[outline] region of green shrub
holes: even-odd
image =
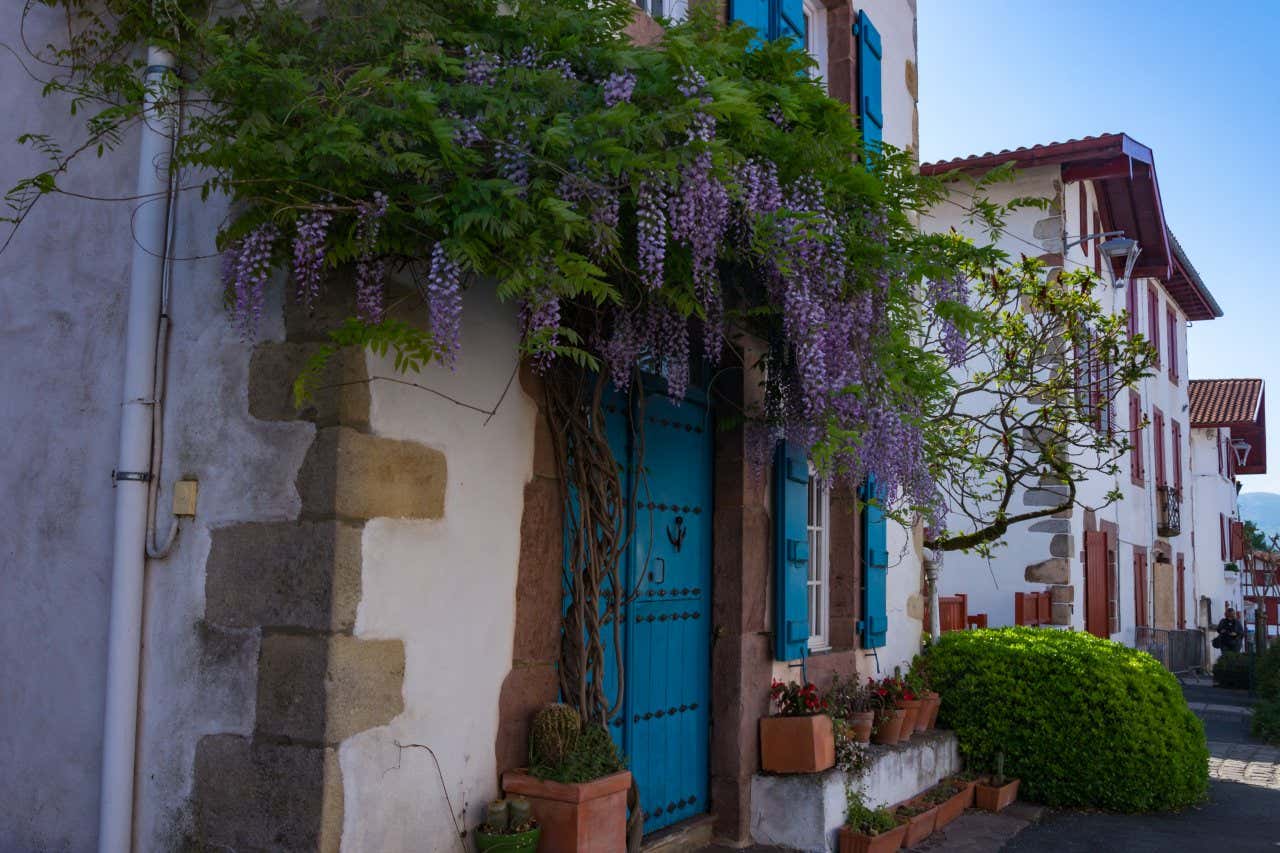
[[[1272,700],[1280,702],[1280,644],[1273,644],[1268,647],[1267,651],[1258,656],[1255,674],[1255,686],[1260,699],[1264,701]]]
[[[949,632],[929,652],[935,689],[942,695],[940,722],[956,731],[962,752],[972,765],[991,769],[997,752],[1004,751],[1006,775],[1022,779],[1022,791],[1028,799],[1054,806],[1090,807],[1121,811],[1173,810],[1201,801],[1207,790],[1207,750],[1203,726],[1188,708],[1176,680],[1150,655],[1083,633],[1031,627]]]
[[[1251,662],[1249,656],[1241,653],[1231,652],[1224,652],[1215,663],[1213,669],[1213,678],[1215,685],[1226,688],[1245,689],[1250,688],[1250,670]]]
[[[1273,744],[1280,744],[1280,697],[1260,701],[1254,708],[1252,726],[1253,734],[1266,742]]]

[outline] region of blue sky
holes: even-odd
[[[922,159],[928,161],[1110,132],[1124,132],[1153,150],[1167,221],[1224,311],[1222,319],[1196,323],[1188,333],[1191,377],[1263,377],[1268,387],[1269,474],[1242,478],[1245,491],[1280,491],[1280,319],[1280,185],[1273,169],[1280,151],[1280,2],[1207,3],[1081,0],[1066,5],[1039,0],[919,0],[920,119]]]

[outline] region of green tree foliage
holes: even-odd
[[[942,696],[940,722],[956,731],[962,752],[974,764],[991,768],[997,753],[1004,751],[1006,775],[1022,779],[1022,790],[1029,799],[1049,805],[1128,811],[1174,810],[1199,802],[1207,792],[1208,755],[1203,727],[1189,709],[1174,677],[1149,655],[1085,633],[1032,628],[948,632],[928,650],[935,686]]]

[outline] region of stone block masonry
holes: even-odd
[[[401,639],[363,639],[353,634],[362,591],[362,540],[365,522],[375,517],[440,518],[444,512],[447,465],[443,453],[415,442],[389,439],[369,434],[370,399],[363,352],[340,352],[323,375],[315,400],[299,411],[293,406],[292,382],[317,348],[316,320],[293,313],[286,318],[288,341],[260,343],[251,358],[248,394],[249,413],[262,420],[302,420],[316,424],[316,434],[295,478],[302,511],[298,520],[246,521],[213,530],[205,577],[205,635],[213,639],[228,631],[257,637],[253,731],[206,734],[196,746],[189,846],[198,849],[338,851],[342,841],[344,791],[336,750],[346,738],[392,721],[404,708],[405,649]],[[342,314],[341,307],[321,306],[318,317]]]

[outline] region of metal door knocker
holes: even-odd
[[[675,528],[674,532],[669,524],[666,530],[669,541],[673,546],[676,552],[679,553],[687,533],[687,529],[684,525],[684,521],[683,516],[677,516],[674,523]]]

